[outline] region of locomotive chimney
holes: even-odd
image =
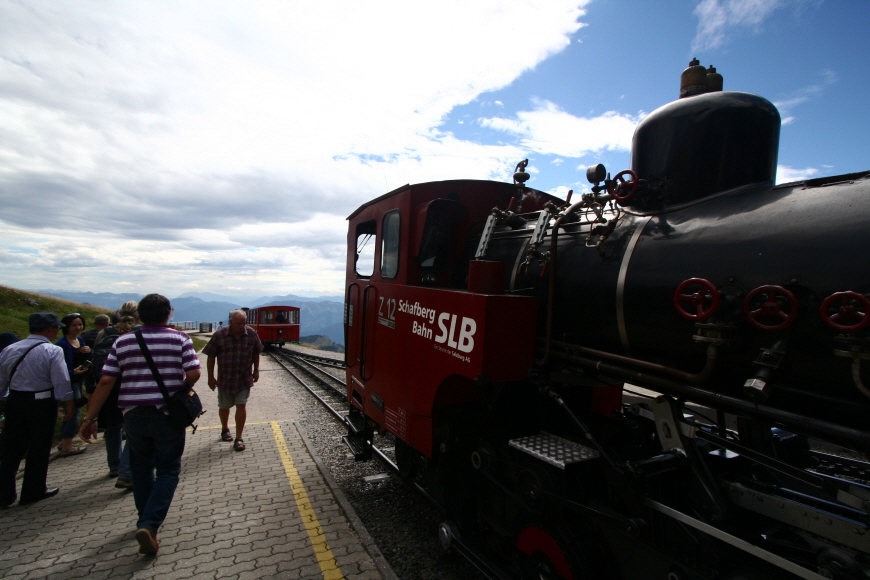
[[[681,75],[680,98],[688,97],[701,94],[707,92],[707,71],[695,57]]]

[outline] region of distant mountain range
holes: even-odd
[[[294,295],[263,297],[252,299],[244,296],[235,297],[210,293],[187,292],[176,298],[170,297],[174,311],[173,320],[179,322],[184,321],[211,322],[217,324],[220,320],[227,324],[227,316],[230,311],[243,307],[255,307],[269,305],[287,305],[300,307],[300,331],[302,335],[324,335],[334,342],[343,345],[344,341],[343,322],[343,296],[303,297]],[[143,295],[130,293],[100,293],[59,290],[36,290],[36,292],[82,303],[116,309],[125,302],[130,300],[139,301]]]

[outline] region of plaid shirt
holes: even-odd
[[[215,331],[211,339],[202,352],[209,357],[216,357],[218,368],[217,385],[219,389],[229,393],[236,393],[253,387],[253,365],[256,355],[263,351],[263,346],[255,330],[246,325],[244,334],[239,337],[233,336],[228,326]]]

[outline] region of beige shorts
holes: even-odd
[[[226,392],[219,388],[217,388],[219,409],[229,409],[236,405],[245,405],[250,395],[250,389],[248,389],[235,393]]]

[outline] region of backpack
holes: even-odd
[[[99,381],[102,375],[102,369],[106,360],[110,353],[113,345],[121,333],[112,326],[105,329],[104,335],[94,347],[93,352],[93,362],[91,369],[93,384],[96,385]]]

